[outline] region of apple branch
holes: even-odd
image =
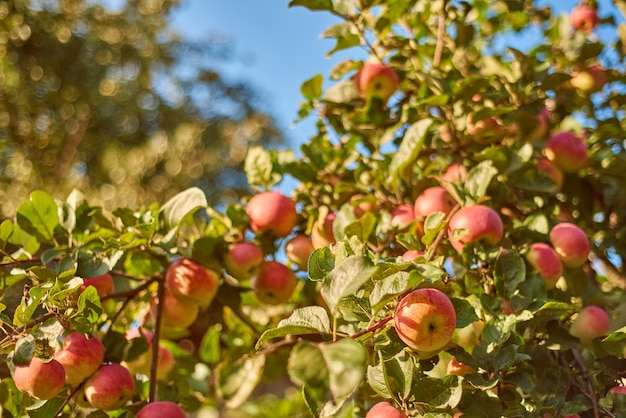
[[[153,402],[156,401],[157,378],[157,373],[159,354],[160,349],[159,342],[161,327],[163,309],[163,305],[162,303],[165,291],[165,284],[163,280],[158,282],[156,313],[154,323],[152,342],[152,355],[150,367],[149,402]]]
[[[393,319],[393,315],[390,315],[380,320],[373,325],[367,328],[349,336],[347,337],[352,339],[356,339],[366,334],[372,334],[384,326]]]
[[[600,418],[600,409],[603,413],[603,416],[611,418],[615,418],[615,415],[598,403],[596,394],[591,381],[588,376],[589,374],[583,360],[580,355],[579,351],[575,347],[572,351],[577,364],[581,371],[582,379],[586,382],[587,388],[582,387],[576,380],[574,383],[585,396],[592,402],[593,408],[594,418]]]
[[[444,1],[442,5],[442,9],[439,16],[438,21],[437,37],[434,56],[433,59],[433,67],[437,68],[440,64],[442,59],[443,51],[443,45],[445,33],[445,18],[446,16],[445,9],[448,1]]]

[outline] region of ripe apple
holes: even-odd
[[[368,100],[374,97],[378,97],[385,103],[393,93],[398,89],[399,81],[398,77],[394,70],[386,65],[381,63],[365,62],[360,70],[356,74],[354,78],[355,83],[358,93],[363,99]]]
[[[318,248],[326,247],[335,242],[335,239],[333,231],[333,222],[336,217],[336,213],[329,213],[324,219],[322,225],[315,224],[312,229],[311,234],[311,238],[313,246],[317,249]]]
[[[597,65],[591,65],[586,68],[572,72],[572,77],[570,81],[571,86],[577,89],[578,92],[585,96],[591,93],[601,91],[608,81],[607,75],[604,69]]]
[[[412,250],[406,250],[402,255],[403,260],[409,262],[415,261],[417,258],[424,255],[424,251]]]
[[[257,298],[262,302],[273,305],[284,303],[289,300],[296,287],[298,280],[293,271],[279,262],[273,260],[264,262],[258,275],[253,278],[251,282],[251,286]]]
[[[580,30],[584,32],[590,32],[598,25],[599,21],[597,10],[585,5],[580,5],[573,8],[570,15],[571,23],[575,30]]]
[[[133,328],[126,331],[126,339],[130,341],[135,338],[146,338],[148,345],[147,350],[131,361],[123,361],[122,365],[126,368],[133,374],[142,374],[146,376],[150,376],[150,371],[152,358],[153,344],[153,333],[149,330]],[[161,380],[165,378],[175,366],[175,358],[169,349],[159,343],[159,350],[156,375],[157,380]]]
[[[166,290],[160,303],[162,304],[162,310],[161,321],[162,325],[169,327],[188,328],[196,319],[199,313],[199,309],[198,305],[188,300],[182,299],[175,296],[168,290]],[[151,302],[150,313],[153,320],[156,320],[157,306],[157,295],[153,295]]]
[[[195,261],[185,258],[181,258],[172,262],[167,269],[165,276],[165,281],[168,289],[175,296],[202,306],[208,306],[217,292],[219,284],[219,277],[217,273],[211,270],[206,268]]]
[[[548,178],[554,183],[554,190],[560,190],[563,184],[564,180],[564,176],[562,172],[553,164],[546,158],[542,157],[537,162],[537,168]]]
[[[132,398],[135,388],[135,383],[133,377],[129,371],[119,363],[103,364],[90,379],[85,383],[84,392],[87,401],[95,408],[107,411],[115,410],[121,408]]]
[[[366,213],[370,213],[374,214],[378,213],[379,209],[378,204],[376,201],[369,197],[361,194],[357,194],[350,198],[350,202],[354,208],[354,213],[357,218],[361,218]]]
[[[583,140],[571,132],[562,132],[551,136],[548,140],[544,151],[547,158],[558,168],[564,172],[569,173],[576,173],[586,165],[588,158],[588,152],[587,147]]]
[[[431,352],[443,348],[450,340],[456,327],[456,315],[453,304],[443,292],[433,288],[422,288],[413,291],[402,298],[396,309],[394,319],[394,326],[399,337],[405,344],[416,351]]]
[[[468,135],[472,137],[473,140],[480,144],[489,144],[501,138],[504,132],[502,127],[495,118],[489,117],[475,121],[475,113],[468,113],[466,121],[466,131]]]
[[[440,186],[435,186],[424,189],[417,198],[414,205],[414,210],[415,218],[419,220],[423,220],[431,214],[435,212],[443,212],[447,215],[451,212],[455,204],[454,200],[444,188]]]
[[[383,401],[375,404],[368,412],[365,418],[406,418],[408,416],[388,402]]]
[[[570,334],[582,340],[588,340],[599,337],[604,337],[609,333],[611,322],[607,313],[601,307],[590,305],[592,306],[587,306],[582,309],[572,323],[569,330]]]
[[[156,401],[149,403],[145,406],[137,413],[136,418],[185,418],[188,416],[183,409],[174,402],[164,401]]]
[[[499,243],[503,236],[503,224],[499,215],[492,208],[479,204],[475,204],[463,208],[454,214],[450,220],[448,227],[448,234],[451,244],[458,252],[462,252],[465,245],[469,243],[478,242],[485,242],[489,244],[495,244]]]
[[[34,356],[27,366],[16,366],[13,377],[17,389],[35,398],[42,400],[47,400],[52,398],[58,394],[65,384],[65,371],[63,365],[56,360],[44,361]]]
[[[93,374],[101,365],[104,359],[105,349],[100,339],[94,336],[88,337],[80,332],[72,332],[63,341],[62,349],[55,353],[54,358],[64,366],[66,378],[66,383],[72,385],[80,383]]]
[[[576,225],[568,222],[564,222],[556,225],[552,228],[549,235],[551,243],[559,256],[563,264],[568,267],[574,268],[582,266],[587,260],[590,252],[590,243],[584,231]]]
[[[464,183],[467,177],[468,172],[466,167],[459,163],[454,163],[449,166],[445,172],[441,177],[442,179],[451,183]]]
[[[394,209],[391,213],[391,225],[400,228],[398,229],[403,229],[410,225],[415,219],[414,206],[406,204],[401,204]]]
[[[246,242],[242,242],[234,245],[230,248],[224,260],[224,267],[227,273],[239,281],[244,281],[248,280],[257,274],[264,259],[264,255],[262,251],[257,245]]]
[[[297,234],[286,243],[285,248],[285,252],[288,259],[295,264],[302,270],[307,270],[309,257],[315,249],[310,238],[303,234]]]
[[[626,386],[616,386],[609,389],[608,393],[610,393],[614,395],[620,395],[618,394],[625,395],[626,395]]]
[[[562,263],[556,251],[549,245],[545,243],[532,243],[526,257],[529,263],[539,274],[546,282],[548,288],[553,287],[556,282],[562,276]]]
[[[464,376],[476,372],[476,371],[473,367],[466,364],[460,362],[453,356],[448,363],[446,371],[448,375],[453,375]]]
[[[261,192],[250,199],[246,208],[246,213],[249,219],[252,231],[256,233],[271,232],[277,237],[285,237],[292,231],[298,220],[298,216],[294,201],[278,192]]]
[[[81,292],[85,290],[89,286],[94,286],[96,289],[98,294],[101,298],[114,292],[114,282],[112,276],[108,273],[103,274],[103,275],[91,278],[83,278],[83,284],[80,289]]]

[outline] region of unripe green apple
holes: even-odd
[[[306,271],[308,267],[308,259],[315,249],[310,238],[303,234],[297,234],[286,243],[285,247],[285,251],[287,258],[301,269]]]
[[[554,287],[554,285],[562,275],[562,263],[556,251],[549,245],[545,243],[532,243],[526,257],[529,263],[539,274],[546,282],[548,288]]]
[[[483,320],[477,320],[466,326],[462,328],[457,328],[455,329],[452,337],[452,341],[458,345],[464,348],[467,352],[471,353],[476,345],[480,343],[482,332],[484,328],[485,324]]]
[[[576,173],[587,164],[588,156],[588,152],[587,147],[583,140],[571,132],[562,132],[549,137],[544,151],[547,158],[558,168],[564,172],[569,173]]]
[[[101,340],[94,336],[88,337],[80,332],[72,332],[63,341],[62,349],[55,353],[54,358],[62,364],[65,370],[66,378],[66,383],[72,385],[80,383],[93,374],[101,365],[104,359],[105,350]]]
[[[477,120],[474,113],[468,113],[466,121],[466,132],[471,138],[471,139],[480,144],[490,144],[502,138],[504,132],[502,127],[494,117],[488,117],[483,119]]]
[[[433,288],[423,288],[412,291],[401,299],[396,309],[394,319],[394,326],[399,337],[405,344],[416,351],[431,352],[443,348],[450,341],[456,326],[456,315],[453,304],[443,292]]]
[[[560,190],[563,184],[564,180],[564,176],[562,172],[553,164],[546,158],[541,157],[537,162],[537,168],[548,178],[554,183],[554,190]]]
[[[463,208],[454,214],[450,220],[448,227],[448,234],[451,244],[458,252],[462,252],[465,245],[469,243],[480,242],[485,242],[489,244],[495,244],[499,243],[503,236],[503,224],[499,215],[492,208],[479,204],[475,204]]]
[[[447,366],[446,371],[448,375],[453,375],[464,376],[476,372],[476,371],[473,367],[466,364],[460,362],[454,357],[452,357]]]
[[[56,360],[44,361],[34,356],[28,365],[24,366],[16,366],[13,376],[14,382],[17,389],[35,398],[42,400],[47,400],[56,396],[62,389],[65,384],[65,371],[63,365]]]
[[[275,305],[287,302],[293,293],[297,285],[298,280],[293,271],[279,262],[272,260],[264,262],[258,275],[253,278],[251,282],[251,286],[256,297],[262,302],[268,304]]]
[[[133,377],[129,371],[120,364],[116,363],[102,365],[88,381],[84,384],[84,393],[87,400],[92,407],[106,411],[110,411],[122,408],[132,398],[135,388],[135,383]]]
[[[578,314],[572,323],[569,330],[570,334],[584,341],[599,337],[604,337],[609,333],[611,325],[610,318],[604,309],[591,305],[583,308]]]
[[[175,296],[202,306],[208,306],[211,302],[217,292],[219,285],[219,279],[218,274],[211,270],[206,268],[195,261],[185,258],[181,258],[172,262],[167,269],[165,276],[165,281],[168,289]]]
[[[564,222],[556,225],[551,229],[549,236],[552,244],[556,252],[565,266],[572,268],[580,267],[587,261],[590,250],[590,243],[584,231],[576,225],[568,222]]]
[[[366,416],[366,418],[407,418],[407,415],[395,407],[387,401],[383,401],[377,403],[371,407]]]
[[[161,320],[161,324],[167,327],[188,328],[196,319],[199,313],[199,309],[198,305],[188,300],[182,299],[175,296],[168,289],[163,293],[163,297],[160,302],[162,311]],[[151,301],[150,314],[154,321],[156,320],[157,308],[157,295],[154,295]]]
[[[156,401],[149,403],[145,406],[137,413],[136,418],[185,418],[188,416],[183,409],[174,402],[164,401]]]
[[[333,224],[336,214],[330,212],[324,219],[321,225],[315,224],[312,229],[311,234],[311,239],[313,245],[316,249],[326,247],[335,242],[335,239],[333,231]]]
[[[224,267],[227,273],[239,281],[245,281],[250,279],[257,274],[264,260],[264,255],[261,249],[255,244],[246,242],[242,242],[234,245],[230,248],[224,260]]]
[[[297,222],[298,217],[294,201],[278,192],[262,192],[252,197],[249,201],[246,207],[246,213],[249,219],[252,231],[256,233],[271,232],[277,237],[285,237],[292,231]]]
[[[83,278],[83,284],[80,289],[82,293],[88,286],[94,286],[96,289],[98,294],[101,298],[114,292],[114,282],[112,276],[108,273],[103,274],[103,275],[91,278]]]
[[[357,90],[362,99],[369,100],[374,97],[378,97],[385,103],[389,98],[398,88],[399,82],[398,77],[393,69],[381,63],[365,62],[360,70],[356,74],[354,79]]]
[[[584,32],[590,32],[598,25],[599,21],[597,10],[590,7],[586,5],[580,5],[573,8],[570,14],[571,23],[573,28],[576,30],[580,30]]]
[[[419,220],[423,220],[431,214],[437,212],[443,212],[447,215],[451,212],[455,204],[454,200],[444,188],[440,186],[435,186],[424,189],[417,198],[414,205],[414,210],[415,218]]]

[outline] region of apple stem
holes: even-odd
[[[158,282],[156,313],[154,323],[152,342],[152,355],[150,367],[150,374],[149,397],[148,403],[156,401],[157,377],[157,372],[160,348],[159,343],[161,327],[163,307],[162,303],[165,292],[165,282],[162,280]]]

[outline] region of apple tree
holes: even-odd
[[[626,278],[623,268],[626,245],[626,158],[624,134],[624,61],[626,34],[624,2],[583,2],[562,14],[531,1],[291,0],[290,5],[335,15],[339,22],[323,34],[337,42],[330,53],[352,54],[327,76],[318,74],[303,82],[300,117],[317,117],[317,132],[296,152],[251,147],[244,163],[251,196],[223,207],[212,207],[201,188],[189,188],[166,201],[138,209],[121,207],[111,211],[93,204],[77,190],[61,201],[38,189],[19,206],[16,217],[0,224],[2,291],[2,409],[5,416],[204,416],[249,417],[286,416],[345,417],[626,417]]]

